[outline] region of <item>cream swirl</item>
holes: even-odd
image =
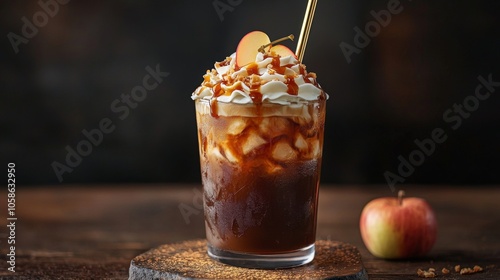
[[[272,103],[286,105],[303,101],[310,101],[317,100],[321,98],[328,98],[328,96],[322,89],[317,82],[315,73],[307,73],[305,65],[301,64],[294,56],[281,57],[273,52],[264,54],[259,52],[256,57],[255,61],[238,69],[236,65],[235,53],[225,59],[224,61],[215,63],[215,69],[208,70],[204,77],[204,81],[193,93],[191,97],[193,100],[200,99],[215,100],[226,103],[246,104],[257,103]]]

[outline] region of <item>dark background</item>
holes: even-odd
[[[236,5],[219,17],[213,1],[73,1],[60,7],[26,44],[20,44],[17,55],[7,36],[11,32],[22,36],[23,16],[33,23],[33,15],[43,10],[37,1],[10,1],[0,4],[1,41],[0,48],[0,139],[1,165],[14,161],[19,184],[60,184],[52,166],[55,161],[64,164],[68,146],[74,149],[85,137],[81,131],[96,129],[103,118],[109,118],[117,128],[104,136],[102,142],[69,173],[64,173],[62,183],[200,182],[194,105],[189,95],[201,82],[205,71],[235,51],[240,38],[251,30],[263,30],[273,39],[293,33],[298,37],[307,1],[217,1]],[[322,177],[324,183],[385,183],[384,172],[389,171],[398,174],[399,156],[406,158],[416,148],[415,139],[429,138],[436,127],[444,129],[448,139],[436,146],[435,151],[405,179],[404,183],[475,184],[500,184],[500,86],[454,131],[443,117],[445,112],[474,94],[480,75],[486,78],[491,74],[494,81],[500,81],[500,6],[497,1],[401,1],[402,12],[392,15],[390,22],[348,63],[339,46],[342,41],[354,46],[355,27],[361,28],[374,19],[370,12],[387,9],[387,1],[320,0],[317,9],[304,61],[309,70],[317,73],[320,84],[329,93]],[[122,120],[110,107],[113,101],[142,83],[146,66],[157,66],[171,74]]]

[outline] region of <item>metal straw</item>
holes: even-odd
[[[309,0],[307,6],[304,19],[297,46],[296,53],[297,56],[299,61],[302,62],[306,47],[314,15],[317,3],[317,0]]]

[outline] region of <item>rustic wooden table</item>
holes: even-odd
[[[7,191],[1,191],[0,219],[5,222],[0,230],[1,252],[0,279],[127,279],[130,261],[133,257],[161,244],[204,238],[203,214],[199,207],[200,188],[194,185],[132,185],[100,186],[66,186],[17,187],[16,193],[15,274],[7,270],[7,239],[10,235],[5,226],[7,219]],[[418,268],[427,269],[433,266],[439,273],[438,279],[500,279],[500,188],[496,186],[487,187],[471,186],[463,187],[406,185],[407,196],[424,197],[433,207],[437,215],[439,226],[438,241],[428,256],[417,260],[389,261],[378,259],[370,255],[364,246],[359,233],[358,222],[362,208],[370,200],[376,197],[391,195],[388,187],[379,185],[355,186],[321,186],[317,238],[337,240],[353,244],[359,248],[370,279],[418,279],[416,272]],[[485,271],[471,275],[463,275],[453,272],[443,277],[440,272],[443,266],[453,271],[455,265],[466,267],[481,266]],[[179,207],[191,211],[190,217],[181,215]]]

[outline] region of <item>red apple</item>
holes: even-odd
[[[398,197],[388,197],[380,198],[370,201],[363,209],[360,219],[360,229],[363,241],[367,248],[374,256],[387,259],[408,258],[421,256],[427,253],[431,249],[435,242],[437,234],[437,224],[434,212],[430,206],[425,200],[418,198],[403,198],[404,192],[399,190]]]

